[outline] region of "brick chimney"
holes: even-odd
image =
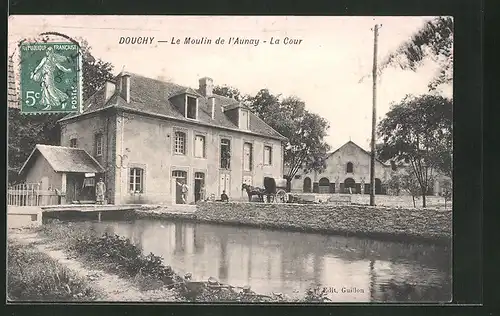
[[[115,94],[116,88],[116,84],[110,80],[106,80],[105,85],[105,103],[108,102],[111,97]]]
[[[122,87],[120,93],[121,91],[122,97],[128,102],[126,103],[130,103],[130,75],[126,73],[125,73],[123,74],[122,75]]]
[[[212,120],[213,119],[215,119],[215,97],[213,96],[212,95],[209,99],[209,108]]]
[[[213,93],[213,81],[212,79],[208,77],[204,77],[204,78],[199,79],[199,90],[202,95],[206,97],[211,97]]]
[[[117,80],[117,85],[116,87],[120,93],[121,97],[125,99],[127,103],[130,103],[130,75],[126,73],[123,72],[118,75]]]

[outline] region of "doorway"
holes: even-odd
[[[351,178],[348,178],[344,180],[344,187],[345,193],[356,193],[356,184],[355,180]]]
[[[200,200],[205,198],[206,197],[202,196],[202,189],[204,186],[205,177],[204,179],[204,173],[200,172],[196,172],[195,175],[194,194],[195,202],[197,202]]]
[[[319,193],[322,194],[328,194],[330,191],[330,183],[328,178],[321,178],[319,181]]]
[[[382,194],[382,184],[380,179],[379,178],[375,178],[375,194]]]
[[[230,175],[226,173],[222,173],[221,175],[220,173],[219,193],[219,197],[223,192],[224,191],[229,197],[230,195]]]
[[[182,198],[182,188],[181,184],[187,184],[187,172],[185,171],[176,170],[172,172],[172,182],[173,190],[174,197],[173,195],[173,200],[175,204],[185,204]]]
[[[83,183],[85,178],[83,174],[69,173],[67,175],[67,180],[66,197],[67,203],[71,204],[74,202],[78,202],[83,199],[82,198],[82,188],[84,183]]]
[[[311,179],[309,177],[305,177],[303,183],[303,192],[306,193],[311,193],[311,185],[312,187]]]

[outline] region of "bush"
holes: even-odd
[[[302,300],[305,302],[326,302],[330,301],[327,297],[327,289],[325,288],[319,289],[313,288],[311,288],[306,291],[306,295],[304,299]]]
[[[117,271],[134,278],[139,275],[145,278],[152,278],[157,280],[161,280],[163,284],[173,284],[176,277],[170,266],[164,266],[162,258],[151,253],[148,255],[142,255],[141,250],[130,242],[131,241],[115,234],[113,235],[106,233],[100,237],[95,235],[80,236],[76,238],[70,249],[81,255],[97,260],[104,261],[113,265]]]
[[[22,245],[17,245],[10,241],[8,243],[8,275],[7,279],[9,300],[42,301],[94,300],[97,295],[95,291],[88,287],[83,279],[79,278],[73,273],[54,260],[30,246]]]

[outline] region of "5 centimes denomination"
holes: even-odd
[[[20,47],[21,60],[20,64],[21,96],[21,112],[27,114],[55,113],[66,112],[78,112],[82,102],[81,98],[82,76],[80,64],[81,60],[80,47],[73,43],[22,43]]]

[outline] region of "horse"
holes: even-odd
[[[264,197],[265,191],[262,189],[258,187],[254,187],[243,183],[242,186],[242,191],[245,190],[246,190],[248,197],[250,203],[253,195],[257,195],[259,197],[259,201],[262,202],[264,202]]]

